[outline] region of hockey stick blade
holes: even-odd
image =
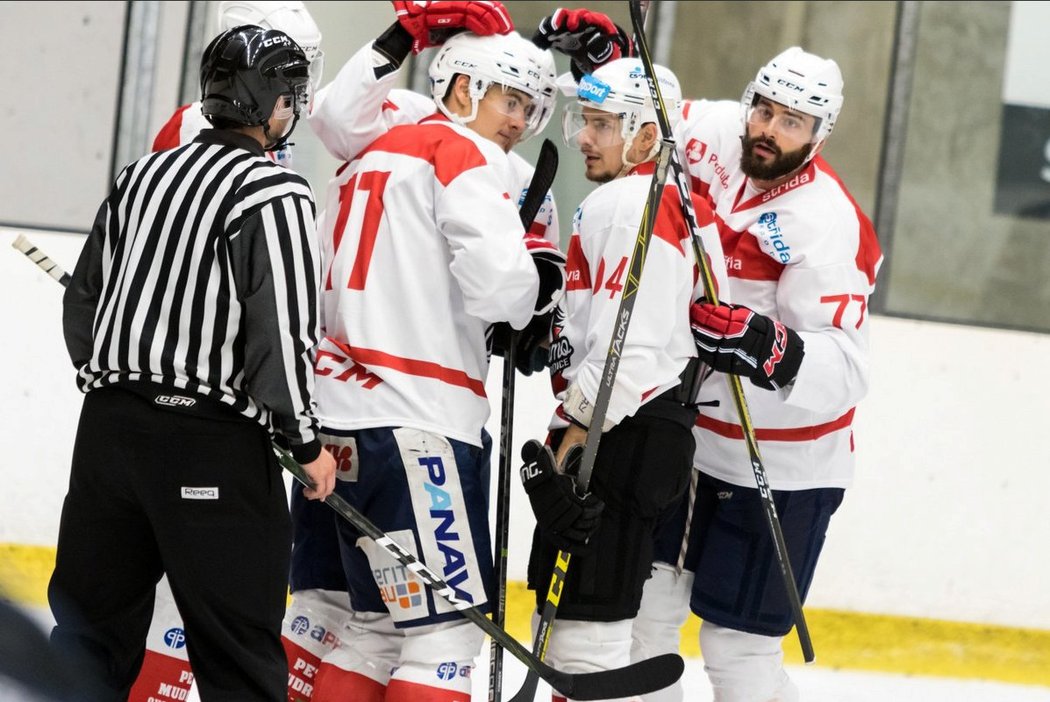
[[[561,672],[543,663],[502,628],[498,626],[419,560],[381,531],[367,518],[337,494],[333,493],[324,500],[327,505],[382,548],[397,561],[417,575],[429,587],[480,628],[559,693],[577,700],[594,700],[644,694],[669,686],[679,679],[684,669],[684,661],[676,654],[666,654],[618,669],[579,674]],[[290,472],[294,478],[307,487],[314,487],[304,470],[286,450],[274,444],[273,449],[281,466]]]
[[[34,246],[25,236],[20,234],[16,238],[12,243],[12,246],[21,252],[46,273],[65,287],[69,284],[70,276],[66,272],[47,256]]]

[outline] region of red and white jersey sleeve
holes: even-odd
[[[178,108],[156,135],[152,147],[154,152],[175,148],[192,142],[202,130],[211,128],[210,124],[201,112],[201,103],[198,101]]]
[[[323,426],[342,430],[393,425],[419,428],[480,446],[481,431],[490,411],[484,385],[488,367],[484,331],[492,322],[507,321],[519,329],[531,319],[539,287],[538,274],[526,247],[516,207],[505,187],[508,168],[506,156],[495,144],[462,127],[437,117],[389,130],[338,173],[329,188],[329,205],[319,227],[325,264],[322,292],[326,333],[320,345],[316,367],[318,414]]]
[[[331,155],[342,161],[350,161],[375,140],[395,126],[417,123],[436,112],[434,100],[416,92],[394,88],[400,71],[395,71],[376,79],[373,67],[373,50],[371,42],[353,55],[338,73],[333,81],[317,93],[308,122]],[[559,224],[553,195],[549,193],[527,232],[547,239],[557,246],[559,240]],[[520,202],[531,180],[534,168],[523,158],[512,151],[508,156],[513,181],[507,184],[508,191]]]
[[[178,108],[156,135],[152,147],[154,152],[175,148],[192,142],[203,130],[213,128],[201,112],[202,104],[198,101]],[[279,165],[290,168],[292,164],[292,152],[289,146],[278,151],[268,151],[264,153],[268,159]]]
[[[694,103],[683,136],[694,147],[684,146],[692,178],[706,187],[719,220],[733,301],[778,320],[798,332],[805,344],[805,357],[793,386],[771,392],[743,384],[770,483],[775,489],[796,490],[824,487],[846,487],[851,483],[854,465],[852,426],[855,405],[866,395],[868,387],[869,316],[867,306],[882,255],[873,227],[829,165],[819,156],[789,181],[769,191],[757,191],[739,169],[741,121],[736,103]],[[754,481],[736,409],[727,384],[714,378],[706,382],[701,391],[701,415],[698,421],[696,462],[706,473],[735,484],[753,487]],[[690,147],[700,158],[688,159]]]
[[[569,383],[575,383],[590,403],[595,403],[614,331],[629,266],[650,185],[653,163],[638,166],[631,174],[602,185],[584,200],[575,214],[567,264],[568,285],[555,324],[551,369],[560,399]],[[615,424],[636,413],[643,404],[676,385],[689,359],[696,355],[688,318],[689,304],[704,291],[693,254],[689,229],[682,214],[677,191],[670,185],[664,191],[621,355],[606,419]],[[717,284],[724,290],[726,280],[719,236],[708,204],[694,197],[701,234]],[[551,429],[567,425],[559,407],[551,424]]]

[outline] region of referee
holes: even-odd
[[[287,667],[279,635],[285,604],[291,535],[284,482],[270,445],[271,438],[286,443],[318,487],[305,495],[322,500],[334,489],[335,462],[318,441],[312,398],[312,353],[317,340],[319,268],[311,190],[303,178],[265,158],[264,151],[282,148],[309,99],[308,62],[301,48],[282,32],[246,25],[223,32],[206,48],[201,67],[203,112],[213,126],[187,146],[148,155],[125,168],[98,213],[64,298],[64,337],[85,395],[60,524],[56,567],[47,592],[56,624],[50,639],[58,652],[85,663],[107,692],[100,699],[125,700],[141,664],[158,580],[167,574],[185,629],[165,633],[170,646],[186,645],[202,701],[285,700]]]

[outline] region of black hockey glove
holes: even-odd
[[[691,306],[690,317],[692,332],[700,360],[718,371],[747,377],[758,387],[769,390],[779,389],[793,382],[799,371],[804,355],[804,342],[798,334],[778,321],[756,313],[745,306],[724,304],[713,305],[702,298]]]
[[[608,62],[633,55],[633,44],[628,35],[605,14],[584,9],[558,9],[541,21],[532,39],[533,43],[541,49],[553,48],[571,57],[571,71],[576,81]]]
[[[541,371],[548,367],[548,350],[553,312],[535,315],[525,328],[512,337],[513,331],[508,322],[500,322],[492,325],[490,338],[492,343],[491,354],[506,358],[506,350],[512,339],[515,339],[515,368],[525,376]]]
[[[604,503],[591,492],[581,496],[577,493],[575,478],[583,452],[583,445],[572,446],[565,458],[565,473],[555,471],[555,458],[550,448],[535,440],[530,440],[523,445],[521,454],[524,464],[520,470],[522,481],[536,517],[538,528],[551,543],[561,550],[577,555],[583,555],[589,552],[588,541],[598,527]]]

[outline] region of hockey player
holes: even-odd
[[[522,229],[509,191],[514,180],[505,150],[539,124],[541,99],[551,87],[540,50],[514,33],[482,36],[458,34],[444,42],[429,68],[434,110],[418,123],[389,128],[340,169],[329,188],[329,205],[320,225],[327,269],[323,277],[323,312],[326,328],[316,370],[324,441],[345,459],[337,490],[384,531],[439,572],[464,600],[485,608],[491,596],[492,556],[487,515],[489,468],[482,430],[490,409],[483,385],[488,367],[484,333],[491,323],[507,320],[515,329],[553,308],[564,289],[564,257],[548,240]],[[400,702],[413,698],[449,702],[470,699],[470,674],[484,634],[346,523],[339,525],[354,614],[337,665],[321,666],[313,699]]]
[[[740,102],[687,101],[682,122],[675,131],[680,160],[697,192],[710,199],[720,223],[733,303],[716,308],[702,301],[690,310],[700,358],[718,370],[747,376],[747,399],[801,596],[809,589],[829,521],[852,478],[854,457],[851,425],[855,406],[868,390],[868,301],[882,257],[873,227],[828,163],[820,155],[842,107],[842,78],[837,64],[794,47],[783,52],[759,71]],[[798,694],[782,667],[781,640],[793,624],[733,401],[725,383],[708,381],[703,387],[697,428],[695,501],[683,501],[675,524],[662,532],[654,568],[634,630],[634,661],[677,648],[678,630],[690,608],[704,620],[699,641],[716,702],[791,701]],[[592,17],[575,25],[573,32],[616,35]],[[679,557],[686,516],[692,511],[688,549],[683,563]],[[648,700],[681,700],[681,687],[646,696]]]
[[[694,450],[696,351],[689,329],[689,305],[701,293],[689,231],[674,186],[664,188],[633,312],[620,355],[617,375],[603,426],[592,427],[592,415],[615,327],[629,263],[645,208],[661,140],[645,74],[638,59],[623,58],[582,76],[577,89],[578,103],[566,109],[563,122],[565,140],[584,155],[586,179],[602,184],[582,202],[574,217],[567,266],[568,288],[556,319],[550,366],[560,403],[551,422],[551,450],[534,441],[523,447],[523,481],[538,521],[528,568],[528,586],[536,592],[538,610],[544,605],[558,549],[577,554],[570,562],[547,652],[549,664],[566,671],[587,672],[629,664],[632,625],[650,569],[657,519],[688,486]],[[720,288],[727,284],[718,234],[708,203],[694,199],[706,251]],[[603,431],[587,496],[579,496],[572,479],[589,431]],[[680,88],[674,73],[658,65],[657,72],[672,123],[680,119]],[[593,526],[602,502],[605,506],[595,532]]]
[[[126,699],[141,663],[158,580],[167,573],[186,627],[186,644],[203,700],[284,700],[288,676],[279,634],[285,603],[291,531],[281,471],[270,448],[270,431],[285,441],[317,487],[305,496],[324,499],[335,483],[335,461],[319,442],[312,404],[312,360],[318,332],[316,309],[319,274],[312,193],[302,177],[263,158],[264,150],[282,147],[309,101],[308,62],[302,50],[284,33],[247,24],[222,33],[208,46],[201,63],[202,108],[215,128],[204,131],[190,145],[146,156],[124,169],[100,211],[64,297],[64,332],[85,398],[60,530],[56,566],[47,593],[57,623],[51,638],[57,649],[88,660],[112,699]]]
[[[293,551],[289,583],[293,598],[286,614],[282,638],[288,659],[289,673],[289,700],[309,700],[315,672],[324,653],[338,644],[338,633],[348,613],[348,601],[344,576],[338,564],[338,545],[335,534],[334,515],[328,506],[304,498],[302,485],[292,480]],[[193,679],[186,655],[182,626],[167,582],[164,578],[158,586],[154,617],[140,674],[130,694],[129,702],[148,702],[151,698],[164,697],[164,690],[188,691]],[[323,53],[320,48],[321,33],[304,4],[298,1],[228,0],[219,3],[217,20],[220,32],[245,24],[283,31],[299,44],[310,63],[310,83],[316,90],[323,72]],[[191,143],[201,131],[210,127],[198,102],[179,107],[156,136],[153,145],[154,152]],[[291,147],[286,147],[265,154],[281,166],[292,167]]]
[[[713,200],[720,216],[735,305],[714,306],[701,299],[690,311],[699,356],[717,370],[748,378],[746,395],[800,595],[808,592],[830,520],[852,478],[854,466],[852,423],[855,405],[866,395],[868,382],[868,300],[882,256],[872,225],[820,154],[841,110],[843,81],[837,64],[793,46],[761,68],[739,103],[699,101],[692,104],[679,137],[696,187]],[[686,603],[703,619],[699,641],[716,702],[795,701],[799,694],[782,667],[781,641],[794,624],[728,384],[716,382],[705,384],[696,432],[698,479],[693,503],[685,502],[657,548],[664,564],[656,566],[635,631],[639,659],[665,646],[687,616]],[[681,577],[676,571],[686,517],[693,512]],[[682,699],[678,687],[652,699]]]

